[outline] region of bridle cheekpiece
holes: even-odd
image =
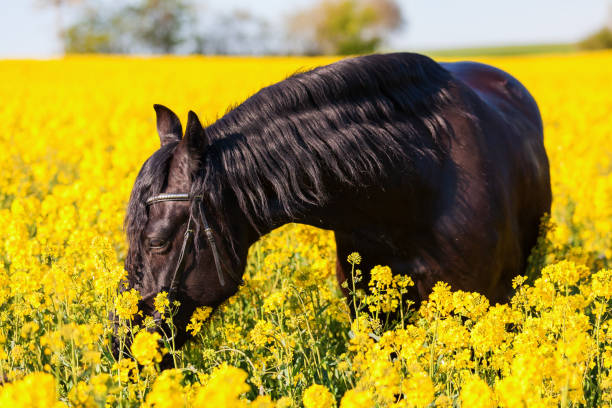
[[[202,195],[192,195],[188,193],[163,193],[151,197],[146,200],[147,207],[156,203],[172,201],[184,201],[195,202],[200,213],[205,235],[206,235],[213,257],[218,276],[219,282],[222,287],[226,286],[226,282],[223,274],[223,270],[212,229],[209,227],[202,204]],[[176,295],[184,270],[184,259],[186,250],[189,243],[193,238],[194,232],[192,228],[194,215],[191,208],[190,213],[181,249],[175,270],[170,283],[170,287],[168,293],[168,298],[171,299]],[[244,285],[243,279],[234,273],[231,269],[227,269],[226,273],[239,285]]]

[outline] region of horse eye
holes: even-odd
[[[166,240],[154,238],[149,241],[149,246],[154,249],[163,247],[166,243]]]

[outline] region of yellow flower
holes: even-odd
[[[427,301],[423,302],[420,312],[430,323],[438,318],[442,318],[447,316],[454,310],[453,297],[449,285],[444,282],[439,282],[434,285],[432,292]]]
[[[340,408],[370,408],[374,406],[374,402],[371,393],[368,391],[361,391],[353,389],[346,392],[342,398],[340,405]]]
[[[362,259],[360,254],[356,252],[352,252],[347,258],[348,262],[354,265],[358,265],[360,264]]]
[[[22,379],[11,383],[4,384],[0,389],[0,407],[22,408],[45,407],[63,407],[67,406],[57,400],[55,381],[51,374],[35,372],[29,374]]]
[[[330,408],[336,405],[334,397],[328,389],[324,385],[313,384],[305,390],[302,398],[303,402],[305,408]]]
[[[371,277],[370,286],[378,286],[376,285],[387,287],[391,285],[393,278],[391,269],[387,266],[382,266],[378,265],[371,269]]]
[[[131,350],[133,355],[139,363],[145,366],[161,362],[162,356],[162,352],[160,352],[160,344],[161,336],[156,332],[152,333],[144,330],[137,333],[131,346]]]
[[[162,316],[164,316],[167,312],[167,310],[170,305],[167,292],[163,291],[157,294],[154,299],[154,307],[157,312]]]
[[[264,300],[263,306],[263,310],[268,313],[274,312],[276,310],[281,308],[285,301],[287,295],[287,291],[281,290],[273,293]]]
[[[291,398],[289,397],[282,397],[276,401],[276,408],[289,408],[292,406],[293,402]]]
[[[112,368],[117,371],[118,378],[121,383],[126,383],[137,376],[137,365],[135,361],[127,358],[123,358],[118,362],[115,363]]]
[[[274,403],[269,395],[264,395],[266,396],[259,395],[256,399],[249,404],[249,408],[278,408],[278,405]]]
[[[415,285],[409,276],[401,275],[393,276],[391,269],[387,266],[383,266],[377,265],[371,271],[371,278],[369,285],[371,293],[366,297],[365,302],[369,307],[370,312],[375,313],[381,312],[386,313],[395,312],[402,302],[402,295],[407,293],[407,287]]]
[[[428,374],[424,372],[416,372],[411,375],[406,382],[402,383],[402,389],[406,401],[406,405],[419,408],[428,406],[434,399],[434,386]]]
[[[472,375],[465,380],[462,386],[460,396],[462,406],[472,408],[493,408],[497,406],[492,390],[489,387],[486,382],[479,378],[478,376]]]
[[[151,390],[147,395],[144,407],[159,408],[165,408],[182,407],[186,406],[186,397],[184,388],[183,388],[180,383],[184,377],[180,369],[170,369],[162,372],[156,379]]]
[[[127,320],[131,319],[138,311],[138,303],[141,298],[140,294],[134,289],[130,289],[119,294],[115,300],[115,311],[118,317],[122,319]]]
[[[86,408],[90,408],[97,407],[98,405],[95,400],[95,397],[91,391],[89,384],[84,382],[80,381],[70,390],[69,395],[69,400],[72,406]]]
[[[593,295],[609,299],[612,297],[612,269],[604,269],[599,271],[591,276],[591,283]]]
[[[246,407],[245,401],[239,399],[240,395],[250,390],[250,388],[245,382],[247,375],[244,371],[238,368],[224,364],[213,370],[207,383],[198,390],[193,402],[193,408],[218,407],[226,407],[230,408],[239,407]]]
[[[571,286],[576,284],[581,279],[587,276],[591,272],[583,265],[577,265],[573,262],[569,261],[563,261],[547,266],[542,270],[542,277],[545,279],[549,279],[560,286]]]
[[[187,331],[191,332],[191,334],[195,336],[200,332],[202,325],[208,318],[212,312],[212,308],[207,306],[203,306],[205,307],[200,307],[195,310],[191,318],[190,322],[187,326]]]
[[[253,329],[250,331],[249,336],[255,345],[261,347],[273,342],[276,330],[273,324],[268,321],[262,320],[258,320]]]
[[[481,318],[475,325],[471,333],[471,342],[474,349],[479,355],[483,355],[488,352],[493,351],[503,346],[505,342],[511,338],[511,334],[506,331],[506,325],[512,321],[512,316],[510,308],[506,305],[497,305],[490,308],[486,315]]]

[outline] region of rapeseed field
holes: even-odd
[[[376,407],[567,407],[612,405],[612,269],[612,52],[480,59],[510,72],[530,89],[542,111],[554,195],[553,209],[525,276],[514,279],[515,293],[509,304],[493,305],[477,293],[458,292],[441,282],[418,311],[400,299],[412,281],[394,276],[384,264],[372,270],[371,295],[351,290],[350,300],[362,313],[353,319],[335,280],[335,253],[333,233],[293,224],[274,231],[251,248],[245,286],[219,310],[198,309],[188,328],[196,339],[181,350],[175,350],[170,339],[129,324],[140,295],[133,290],[117,295],[127,245],[122,227],[128,195],[140,166],[159,146],[152,103],[162,103],[185,118],[190,108],[208,123],[265,85],[280,81],[293,72],[332,62],[334,58],[266,58],[180,57],[168,58],[75,57],[46,61],[0,61],[0,260],[0,352],[0,407],[274,407],[339,408]],[[115,360],[110,351],[110,311],[121,317],[120,337],[133,339],[130,356]],[[176,307],[160,294],[155,305],[168,320]],[[339,261],[352,264],[354,277],[359,278],[361,257],[357,253]],[[176,368],[159,372],[159,360],[170,352]],[[374,317],[392,311],[403,317],[396,323],[385,322]]]

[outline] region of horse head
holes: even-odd
[[[196,114],[190,111],[184,137],[180,120],[172,111],[162,105],[154,105],[157,116],[157,126],[161,147],[144,164],[137,177],[130,198],[125,223],[129,246],[125,267],[128,274],[126,288],[136,289],[140,294],[139,309],[141,313],[133,319],[133,324],[142,324],[143,317],[151,316],[157,324],[155,330],[163,331],[168,335],[167,325],[155,309],[154,300],[159,293],[166,292],[171,303],[178,302],[179,306],[173,320],[175,327],[174,344],[180,348],[189,337],[186,330],[190,317],[197,307],[207,306],[215,308],[237,291],[240,284],[246,252],[241,257],[237,257],[232,228],[222,228],[214,215],[218,210],[210,211],[209,198],[205,191],[201,191],[202,185],[194,182],[198,177],[209,146],[206,133]],[[113,350],[116,355],[121,352],[115,340]],[[228,208],[228,216],[232,216],[232,208]]]

